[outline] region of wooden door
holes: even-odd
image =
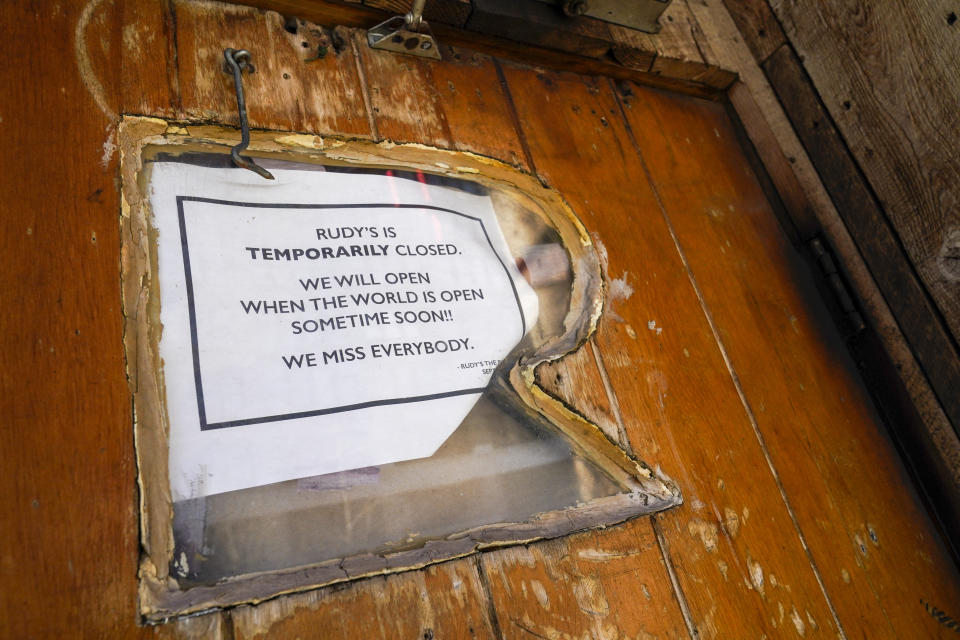
[[[916,496],[799,255],[781,230],[722,103],[504,60],[446,47],[441,63],[371,51],[359,31],[323,28],[244,7],[180,0],[64,0],[56,4],[19,0],[5,4],[0,136],[3,158],[2,309],[2,527],[0,635],[7,637],[342,637],[347,638],[952,637],[950,616],[960,613],[960,586],[954,564]],[[609,293],[601,326],[587,346],[541,374],[543,385],[617,435],[622,445],[672,476],[685,494],[682,508],[608,529],[495,551],[417,570],[227,609],[153,627],[140,625],[137,607],[138,507],[131,406],[124,359],[120,286],[120,215],[117,124],[120,114],[148,115],[188,123],[238,124],[231,81],[219,67],[226,46],[249,48],[259,69],[246,81],[253,127],[451,148],[496,158],[532,173],[566,198],[602,250]]]

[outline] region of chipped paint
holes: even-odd
[[[805,637],[806,626],[803,620],[795,607],[794,607],[790,615],[790,618],[794,625],[798,633],[801,637]]]
[[[698,519],[692,519],[687,526],[689,534],[694,537],[699,537],[706,551],[713,553],[717,552],[718,540],[718,525]]]
[[[625,270],[620,277],[610,280],[608,287],[608,293],[610,301],[616,301],[627,300],[633,295],[634,291],[633,287],[629,283],[629,273]]]
[[[322,150],[324,147],[324,140],[321,136],[304,134],[290,134],[275,137],[274,140],[280,144],[289,147],[297,147],[301,148]]]
[[[732,539],[735,539],[739,533],[740,529],[740,520],[736,511],[729,507],[725,507],[724,511],[723,528]]]
[[[107,128],[107,136],[102,147],[103,151],[101,158],[101,166],[106,169],[117,148],[116,137],[116,129],[112,122]]]
[[[717,563],[718,568],[722,575],[725,581],[728,580],[728,566],[726,562],[722,560],[718,560]]]
[[[575,583],[572,588],[573,593],[579,608],[584,612],[593,616],[604,617],[608,615],[610,611],[610,607],[604,593],[602,585],[597,579],[587,576]]]
[[[765,587],[764,580],[764,574],[762,566],[747,555],[747,564],[749,572],[749,576],[753,587],[763,596]]]
[[[531,580],[531,589],[535,596],[541,607],[547,610],[550,610],[550,602],[549,597],[542,583],[537,580]]]
[[[583,549],[578,552],[578,557],[584,560],[595,562],[606,562],[610,560],[619,559],[636,556],[642,553],[637,549],[625,550],[611,550]]]

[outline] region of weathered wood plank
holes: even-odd
[[[747,134],[761,159],[802,242],[822,233],[837,254],[843,271],[867,320],[868,328],[852,346],[864,362],[863,373],[881,386],[878,393],[890,426],[902,432],[903,446],[912,451],[917,472],[922,477],[938,510],[948,522],[960,523],[960,452],[960,441],[939,403],[889,307],[826,191],[763,72],[744,43],[763,36],[743,30],[759,28],[757,24],[738,22],[742,36],[725,8],[714,0],[687,0],[711,46],[703,50],[715,64],[737,69],[741,80],[729,90],[728,96]],[[898,382],[878,369],[881,362],[890,362],[902,380]],[[872,353],[869,349],[882,349],[886,354]],[[947,530],[960,530],[958,526],[948,526]]]
[[[949,327],[955,342],[960,339],[960,160],[960,112],[957,108],[956,89],[960,84],[960,57],[957,46],[956,4],[947,0],[925,3],[923,7],[897,3],[825,2],[806,10],[793,3],[774,0],[772,6],[839,131],[864,174],[918,274]],[[955,426],[960,425],[956,414],[952,414]]]
[[[776,49],[786,42],[786,37],[777,19],[766,0],[722,0],[743,37],[745,42],[756,60],[761,63],[767,59]],[[696,3],[701,0],[689,0]]]
[[[694,625],[702,637],[742,637],[747,634],[776,633],[782,603],[788,617],[795,607],[805,621],[808,610],[822,632],[832,634],[833,620],[734,387],[650,187],[608,84],[593,85],[576,76],[547,74],[508,67],[504,70],[539,174],[562,192],[606,251],[610,276],[622,281],[615,291],[611,288],[597,340],[634,451],[674,476],[684,492],[685,505],[658,518]],[[710,183],[709,173],[677,175],[677,184]],[[678,128],[668,116],[644,124],[644,128]],[[791,590],[760,582],[756,567]]]
[[[239,125],[233,79],[224,69],[223,51],[227,47],[250,50],[255,72],[242,74],[251,127],[366,137],[370,135],[368,117],[354,59],[356,54],[345,38],[316,25],[298,22],[292,33],[285,28],[285,20],[280,14],[220,3],[177,0],[174,5],[177,29],[179,82],[184,116],[189,119]]]
[[[960,422],[960,366],[960,358],[948,330],[940,323],[938,310],[929,299],[922,283],[910,268],[898,237],[890,227],[879,203],[874,199],[871,186],[865,183],[857,165],[848,152],[830,117],[807,81],[799,62],[788,47],[783,47],[769,58],[764,67],[772,85],[783,103],[789,117],[814,163],[818,167],[825,185],[858,246],[945,411],[955,428]]]
[[[628,115],[636,130],[648,122],[672,122],[674,126],[649,129],[637,140],[699,289],[756,425],[842,626],[852,635],[869,628],[871,635],[947,637],[947,631],[927,614],[919,599],[960,602],[960,583],[950,557],[920,504],[874,410],[800,260],[782,234],[744,158],[734,150],[735,135],[723,113],[715,107],[644,91],[633,100]],[[681,177],[703,175],[711,166],[709,183]],[[772,579],[768,579],[768,594],[775,593]],[[788,582],[775,571],[778,585]]]
[[[670,4],[660,19],[661,31],[656,34],[649,34],[617,25],[610,25],[610,32],[615,44],[612,49],[613,55],[621,64],[667,77],[684,79],[713,86],[719,89],[726,89],[737,78],[734,71],[716,65],[705,59],[702,49],[702,34],[698,34],[700,28],[685,0],[676,0]]]
[[[121,76],[138,81],[121,82],[121,111],[128,114],[151,115],[167,118],[180,118],[179,80],[177,72],[176,47],[176,25],[171,2],[167,0],[128,0],[120,5],[122,19],[120,47]]]
[[[277,599],[255,606],[241,606],[231,613],[235,640],[252,640],[258,638],[299,638],[314,637],[365,640],[373,638],[437,638],[496,639],[496,635],[490,619],[484,589],[474,561],[464,560],[429,567],[421,571],[364,580],[345,587],[333,587]]]
[[[0,275],[0,332],[4,366],[0,368],[0,448],[2,452],[0,502],[2,550],[0,559],[0,636],[7,638],[48,637],[130,638],[155,635],[153,629],[138,629],[136,603],[138,550],[134,453],[131,432],[130,398],[124,375],[118,283],[119,199],[116,183],[116,117],[122,103],[121,75],[123,8],[114,3],[69,1],[48,5],[25,2],[6,2],[3,12],[4,35],[0,50],[7,62],[0,71],[4,91],[0,99],[0,154],[4,159],[4,180],[0,181],[0,248],[6,257]]]
[[[673,593],[653,531],[645,518],[610,529],[601,535],[586,533],[523,547],[516,547],[484,554],[481,560],[487,579],[503,638],[676,638],[687,637],[679,607]]]
[[[475,56],[464,62],[459,51],[439,63],[407,64],[400,70],[392,66],[385,71],[378,60],[379,52],[369,52],[372,56],[363,58],[372,97],[378,84],[396,83],[400,87],[413,83],[433,83],[442,94],[446,82],[452,94],[448,100],[424,103],[411,113],[392,115],[374,110],[377,128],[385,137],[393,130],[402,131],[410,127],[409,122],[415,120],[420,141],[430,144],[449,142],[449,130],[458,148],[489,154],[510,139],[511,156],[528,167],[526,154],[514,124],[515,115],[510,95],[505,92],[490,60]],[[658,552],[649,548],[632,565],[658,586],[646,588],[636,583],[621,589],[612,618],[627,626],[682,630],[682,620],[670,590],[668,576]],[[595,363],[590,362],[592,345],[585,345],[576,352],[556,363],[540,379],[551,376],[555,384],[546,387],[576,408],[584,407],[589,417],[601,418],[609,410],[599,409],[610,402]],[[564,628],[586,633],[610,612],[613,593],[607,601],[601,589],[597,590],[600,574],[580,581],[554,583],[547,577],[541,577],[541,584],[546,585],[543,596],[557,603],[549,624],[557,624],[556,617],[565,617]],[[618,549],[624,541],[623,534],[615,530],[581,533],[574,542],[551,542],[532,546],[545,562],[561,562],[565,554],[577,549],[588,554],[599,546],[616,557],[595,559],[602,564],[611,566],[603,573],[615,573],[621,570]],[[511,621],[527,618],[528,603],[509,598],[492,596],[491,604],[499,629],[509,637],[518,633]],[[484,561],[485,580],[490,585],[493,575],[499,576],[499,582],[521,589],[524,578],[500,564],[504,556],[499,555],[488,564]],[[646,598],[651,588],[656,594],[660,612],[654,616],[649,611],[637,612],[625,604],[633,596]],[[634,535],[650,541],[654,536],[648,519],[627,525]],[[495,126],[479,126],[475,119],[479,113],[491,118]],[[604,605],[590,616],[584,610],[593,600]],[[615,424],[608,418],[603,422],[615,437],[620,440]],[[573,601],[586,603],[578,610],[568,607]],[[537,615],[534,625],[547,623]],[[436,113],[427,112],[432,105]]]
[[[627,80],[711,99],[720,99],[721,93],[717,89],[708,85],[625,67],[605,58],[597,59],[480,33],[463,30],[441,24],[433,24],[432,29],[441,44],[468,49],[488,55],[513,59],[558,70],[591,74],[603,74],[616,79]],[[320,25],[338,25],[361,28],[368,28],[390,17],[390,13],[363,6],[330,2],[326,0],[236,0],[236,4],[252,6],[273,10],[285,15],[296,15]]]
[[[362,32],[356,32],[354,36],[363,66],[378,138],[401,142],[415,142],[476,153],[492,157],[516,166],[526,167],[526,159],[495,68],[490,58],[476,53],[443,47],[445,57],[441,62],[370,49],[365,45]]]

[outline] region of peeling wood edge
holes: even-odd
[[[507,376],[510,388],[528,409],[546,418],[581,455],[594,463],[627,491],[614,496],[596,499],[565,509],[537,514],[525,522],[490,524],[427,542],[422,547],[386,555],[360,555],[297,568],[239,576],[214,585],[182,590],[168,572],[173,553],[172,508],[167,463],[169,428],[159,352],[160,326],[156,251],[141,171],[144,149],[149,146],[181,150],[225,151],[236,142],[235,129],[125,115],[120,121],[121,161],[121,284],[124,320],[124,343],[129,387],[134,400],[134,423],[141,515],[140,612],[145,622],[156,623],[217,608],[252,603],[349,580],[409,570],[474,554],[489,548],[521,544],[618,523],[679,505],[683,499],[676,485],[621,448],[597,426],[536,383],[535,368],[581,349],[596,329],[603,307],[604,283],[598,255],[585,228],[562,197],[533,176],[498,160],[472,153],[439,149],[419,144],[403,144],[285,132],[253,131],[249,151],[262,156],[299,161],[405,168],[469,179],[504,193],[538,215],[557,232],[570,255],[574,281],[563,333],[517,361]]]
[[[200,586],[184,591],[167,589],[164,583],[150,579],[142,580],[141,595],[150,599],[151,607],[145,614],[149,623],[161,624],[180,616],[201,614],[211,610],[243,604],[255,605],[278,597],[359,579],[418,569],[497,548],[527,544],[580,531],[616,525],[634,518],[668,509],[680,504],[679,496],[656,497],[642,492],[631,492],[593,500],[572,508],[538,514],[526,522],[492,524],[427,542],[421,548],[383,555],[367,554],[331,560],[299,568],[248,575],[210,586]]]

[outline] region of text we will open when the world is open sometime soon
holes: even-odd
[[[485,300],[481,287],[429,289],[434,279],[430,271],[369,271],[297,278],[305,297],[268,300],[239,300],[245,315],[293,314],[299,317],[289,322],[292,335],[304,335],[376,326],[454,322],[454,312],[449,308],[437,308],[447,303],[464,303]],[[357,243],[299,247],[244,247],[250,260],[281,263],[323,261],[354,257],[391,257],[412,258],[458,256],[462,254],[454,243],[411,244],[375,242],[380,239],[397,239],[397,230],[395,226],[322,227],[315,230],[318,240]],[[473,349],[469,337],[436,340],[404,341],[349,346],[325,351],[281,355],[283,362],[288,369],[320,366],[373,358],[421,356]],[[484,367],[486,373],[498,364],[498,359],[460,363],[463,368]],[[391,290],[363,291],[368,287],[384,286],[397,287]]]

